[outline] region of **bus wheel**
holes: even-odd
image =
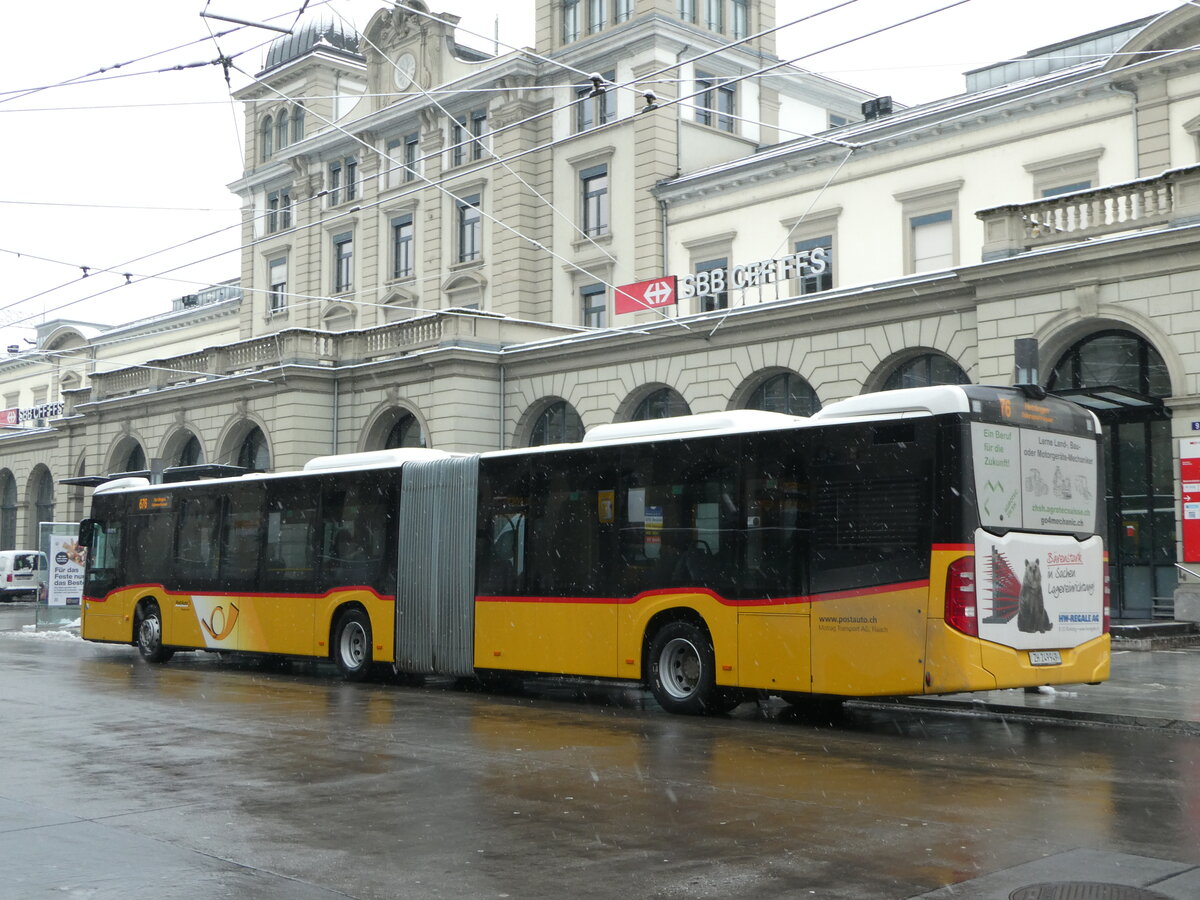
[[[138,648],[142,658],[151,663],[166,663],[173,655],[174,651],[164,646],[162,639],[163,634],[161,613],[157,604],[151,601],[143,605],[140,609],[135,622],[135,635]]]
[[[350,609],[339,618],[333,644],[335,661],[344,678],[350,681],[362,681],[370,671],[372,656],[372,640],[370,620],[362,610]]]
[[[676,621],[663,626],[654,636],[649,648],[649,688],[660,705],[668,712],[691,715],[728,711],[730,707],[723,694],[715,685],[715,656],[710,636],[701,628],[686,621]]]

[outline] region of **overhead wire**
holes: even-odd
[[[663,72],[672,70],[697,59],[700,59],[741,43],[752,41],[762,36],[789,26],[797,24],[815,17],[849,5],[858,0],[843,0],[843,2],[834,6],[800,18],[781,26],[776,26],[746,37],[740,40],[729,42],[714,49],[701,54],[688,60],[666,65],[644,77],[652,77]],[[428,185],[444,191],[451,196],[455,196],[442,187],[442,182],[455,178],[467,173],[471,173],[492,167],[493,163],[478,163],[480,164],[466,166],[441,179],[436,183],[425,178],[423,174],[417,173]],[[536,145],[532,147],[524,148],[506,158],[507,162],[527,156],[533,153],[540,152],[546,149],[550,149],[558,145],[569,141],[575,138],[575,134],[571,134],[558,139],[551,140],[540,145]],[[593,274],[558,255],[549,250],[538,242],[521,235],[509,226],[490,214],[481,210],[481,215],[485,215],[490,220],[509,230],[513,230],[519,236],[528,241],[535,246],[547,252],[571,266],[585,273],[590,277],[595,277]],[[572,100],[561,106],[535,114],[522,120],[503,126],[499,129],[494,129],[492,133],[493,136],[500,131],[521,126],[544,116],[551,115],[558,110],[571,108],[578,101]],[[656,104],[655,108],[665,108],[670,106],[697,97],[707,92],[704,90],[700,90],[689,94],[660,102]],[[793,61],[779,61],[771,65],[755,71],[738,76],[732,80],[736,81],[743,80],[754,75],[769,71],[773,71],[791,63]],[[48,311],[56,311],[76,304],[90,300],[116,289],[115,287],[108,290],[73,300],[52,309],[42,311],[43,316]],[[942,10],[935,10],[930,12],[919,15],[895,24],[878,29],[864,36],[869,36],[889,29],[932,14]],[[626,120],[623,119],[597,125],[588,131],[594,133],[613,127]],[[353,135],[349,135],[344,129],[339,129],[353,140],[366,146],[371,150],[387,158],[394,163],[386,154],[376,148],[370,146]],[[182,268],[197,264],[201,262],[210,260],[215,257],[210,256],[202,260],[170,268],[158,275],[165,275]],[[471,144],[473,139],[468,139],[445,148],[438,152],[444,153],[448,151],[453,151],[456,147]],[[950,4],[942,9],[953,7],[970,1],[968,0],[957,0],[957,2]],[[608,287],[615,289],[615,286],[608,283],[606,279],[601,278],[597,278],[597,283],[603,283]],[[269,85],[263,84],[286,100],[290,99],[281,92],[277,91]],[[835,47],[842,46],[860,38],[852,38],[832,46]],[[800,59],[832,48],[823,48],[795,59]],[[418,11],[420,15],[440,21],[444,21],[430,14]],[[419,185],[409,191],[399,196],[404,196],[408,193],[423,189],[424,185]],[[23,322],[39,314],[35,313],[15,321],[19,322]],[[239,68],[238,71],[253,81],[258,80]],[[329,221],[328,218],[320,223],[313,223],[312,225],[303,227],[316,227]],[[369,205],[371,207],[378,206],[386,200],[381,200]],[[616,87],[628,86],[637,83],[637,81],[629,82],[624,85],[616,85]],[[34,295],[34,298],[26,298],[16,303],[22,303],[42,295]],[[421,157],[419,161],[423,161],[433,154],[429,154]],[[398,197],[390,197],[386,201],[395,201]],[[664,318],[672,318],[666,316],[659,310],[659,314],[664,316]],[[406,7],[406,10],[413,11],[412,8]],[[246,246],[240,249],[248,249]],[[226,255],[224,253],[216,255]],[[150,277],[159,277],[157,276],[147,276]]]
[[[436,182],[418,172],[416,176],[425,182],[424,187],[432,187],[454,201],[457,206],[473,206],[481,218],[489,221],[567,266],[616,291],[617,287],[601,276],[548,247],[540,241],[525,234],[499,217],[484,209],[481,204],[469,204],[466,199],[443,185],[444,178]],[[391,162],[396,163],[385,151],[381,151],[362,138],[339,125],[313,112],[314,116],[328,126],[336,130],[355,143]],[[272,86],[260,81],[243,70],[237,70],[285,99],[285,94]],[[498,160],[470,168],[466,171],[475,171],[480,168],[490,168],[502,161]],[[469,138],[451,147],[472,145],[476,139]],[[454,177],[460,177],[465,173],[459,170]],[[678,323],[681,328],[687,329],[686,323]],[[657,310],[665,318],[671,318]],[[388,198],[392,203],[396,198]]]
[[[564,221],[590,244],[615,264],[619,264],[615,257],[580,226],[573,217],[569,217],[558,208],[496,153],[492,145],[493,141],[483,141],[483,134],[476,143],[467,145],[472,149],[477,146],[483,149],[538,200]],[[410,83],[423,95],[430,100],[451,123],[452,128],[459,123],[459,119],[451,113],[417,81],[415,77],[410,79]],[[360,39],[365,41],[399,73],[399,67],[364,35]],[[383,157],[391,161],[385,151]],[[464,131],[470,126],[467,122]],[[340,17],[340,12],[335,11]]]
[[[879,33],[908,23],[937,13],[969,1],[967,0],[958,0],[958,2],[949,4],[940,8],[923,13],[878,29],[876,29],[866,34],[840,42],[834,45],[796,57],[791,60],[783,61],[746,74],[730,80],[743,80],[749,77],[756,77],[765,73],[781,67],[787,65],[791,64],[801,59],[809,57],[833,48],[843,46],[856,40],[860,40],[866,37],[872,36]],[[567,140],[573,139],[576,135],[571,135],[567,137],[550,141],[545,143],[524,149],[504,159],[510,162],[514,160],[530,153],[537,152],[551,148]],[[704,93],[703,91],[697,91],[692,94],[681,97],[663,101],[656,106],[662,108],[677,103],[682,102]],[[593,132],[609,127],[614,126],[627,120],[622,119],[609,123],[601,124],[590,130]],[[471,172],[478,171],[486,167],[489,167],[495,163],[488,163],[470,167],[467,171]],[[100,295],[91,295],[91,296],[71,301],[63,306],[75,305],[73,304],[90,299]],[[665,66],[659,71],[667,71],[685,63],[686,61]],[[390,197],[369,206],[379,205],[379,202],[389,202],[394,201],[397,197]],[[548,110],[530,118],[530,119],[537,118],[537,116],[551,114],[555,110]],[[459,177],[465,172],[461,171],[455,171],[450,177]],[[187,266],[178,266],[168,270],[161,274],[165,274]],[[504,127],[515,127],[524,123],[518,122]],[[418,190],[423,189],[424,185],[419,185],[413,190]],[[321,223],[313,223],[312,225],[303,227],[315,227]],[[186,264],[193,265],[206,260],[203,260]],[[572,106],[576,101],[573,101],[566,106]],[[744,40],[751,40],[755,36],[751,36]],[[376,148],[369,148],[377,152]],[[206,259],[211,259],[215,257],[207,257]],[[786,23],[790,25],[795,23]],[[468,143],[467,140],[462,143]],[[496,133],[494,130],[493,135]],[[563,107],[557,107],[557,109]],[[246,249],[245,247],[240,249]]]
[[[1146,55],[1146,51],[1115,51],[1103,53],[1051,54],[1036,57],[1022,56],[1001,59],[945,61],[905,65],[895,64],[881,67],[864,65],[837,69],[805,70],[806,74],[828,79],[830,72],[889,72],[901,70],[977,67],[982,64],[987,67],[1016,63],[1046,60],[1065,62],[1075,60],[1063,69],[1114,57],[1137,57]],[[229,100],[224,98],[218,100],[153,102],[147,103],[96,104],[44,107],[23,107],[16,109],[0,109],[0,115],[109,110],[197,107],[228,104]],[[457,96],[477,94],[483,95],[510,92],[511,87],[474,87],[450,89],[426,88],[422,92],[431,96]],[[628,83],[624,87],[691,83],[693,78],[642,77]],[[565,86],[561,83],[523,85],[521,89],[531,92],[541,91],[554,92]],[[294,97],[297,102],[337,99],[337,95],[312,94]],[[393,93],[367,93],[356,95],[363,99],[394,97]],[[749,78],[768,78],[779,77],[775,72],[755,72]],[[712,80],[720,85],[736,76],[713,75]],[[1189,46],[1155,51],[1163,53],[1189,51]],[[70,81],[29,91],[34,92],[60,86],[71,86]],[[590,86],[590,81],[565,85],[579,89]],[[160,74],[156,71],[141,74]],[[691,61],[684,60],[678,66]]]
[[[721,50],[729,48],[741,43],[752,41],[764,35],[816,17],[826,13],[849,5],[858,0],[844,0],[844,2],[801,18],[792,21],[783,25],[764,30],[737,41],[732,41],[685,61],[681,61],[674,64],[665,65],[655,72],[649,73],[646,77],[653,77],[666,71],[672,70],[697,59],[703,58]],[[944,7],[921,14],[891,25],[880,28],[858,38],[852,38],[826,48],[806,54],[789,61],[780,61],[768,66],[750,73],[744,74],[730,80],[734,81],[743,80],[748,77],[777,69],[790,64],[796,60],[804,58],[831,49],[848,44],[863,37],[872,36],[876,34],[907,23],[964,3],[969,2],[969,0],[957,0],[957,2],[948,5]],[[506,158],[506,161],[510,162],[514,160],[542,150],[551,148],[574,138],[574,134],[562,138],[553,140],[540,145],[525,148]],[[571,107],[578,101],[572,100],[562,106],[541,112],[522,120],[504,126],[500,129],[493,130],[492,136],[499,131],[520,126],[543,116],[550,115],[561,109],[566,109]],[[660,103],[656,104],[657,108],[663,108],[697,97],[707,92],[703,90],[700,90],[687,95],[663,101]],[[492,163],[469,166],[462,171],[455,172],[451,177],[456,177],[465,171],[470,172],[478,171],[485,168],[490,168]],[[614,120],[613,122],[605,123],[596,126],[590,130],[591,134],[614,126],[626,120]],[[55,308],[51,311],[56,311],[59,309],[100,296],[100,294],[95,294],[74,300]],[[448,148],[443,148],[441,152],[452,151],[455,147],[472,143],[471,138],[461,142]],[[162,274],[168,274],[181,268],[185,268],[189,265],[198,264],[196,263],[190,263],[183,266],[179,266],[166,270]],[[420,15],[440,21],[444,21],[433,15],[419,11],[417,11]],[[490,219],[503,227],[507,228],[511,227],[487,214]],[[436,188],[441,189],[441,183],[436,183],[430,182],[421,175],[423,179]],[[386,157],[386,154],[381,153],[378,149],[366,145],[369,149]],[[28,300],[41,296],[41,294],[16,302],[22,303]],[[238,69],[240,73],[254,80],[253,76],[250,76],[242,70]],[[624,85],[616,85],[616,87],[627,86],[638,83],[637,82],[629,82]],[[615,286],[608,284],[606,280],[602,279],[597,280],[604,283],[610,288]],[[546,249],[539,243],[535,241],[530,241],[536,246]],[[37,314],[33,314],[19,321],[25,321]],[[215,257],[208,257],[198,262],[210,260]],[[350,135],[350,137],[360,143],[365,143]],[[420,161],[427,159],[429,154],[420,158]],[[282,92],[278,92],[284,99],[288,99]],[[413,190],[420,190],[422,186],[419,186]],[[406,7],[406,10],[411,11],[415,10]],[[313,227],[319,223],[314,223],[314,225],[305,227]],[[593,277],[591,273],[587,273],[589,277]],[[387,199],[394,200],[397,198],[393,197]],[[372,206],[379,205],[377,204],[371,204]],[[395,159],[390,161],[395,163]],[[441,181],[449,180],[445,178]],[[571,71],[579,71],[573,69]],[[43,294],[49,292],[41,292]],[[16,304],[8,304],[11,306]],[[109,291],[104,291],[103,294]],[[575,264],[569,263],[573,266]]]

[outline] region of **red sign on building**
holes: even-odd
[[[659,278],[616,287],[614,302],[614,310],[617,315],[674,305],[676,301],[676,276],[666,276]]]
[[[19,425],[19,409],[13,408],[11,409],[0,410],[0,427],[7,426],[14,426]]]
[[[1184,562],[1200,562],[1200,439],[1183,439],[1180,443],[1180,468],[1183,518],[1182,522],[1183,558]]]

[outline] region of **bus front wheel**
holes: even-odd
[[[372,658],[372,638],[370,620],[362,610],[350,609],[341,616],[336,627],[333,645],[335,661],[344,678],[351,681],[362,681],[370,670]]]
[[[142,658],[151,663],[166,663],[173,655],[174,651],[164,646],[161,612],[157,604],[151,601],[143,605],[140,609],[135,622],[135,635],[138,648]]]
[[[675,621],[667,624],[656,632],[649,646],[649,688],[662,708],[671,713],[691,715],[726,712],[736,704],[733,697],[715,685],[715,656],[711,638],[703,628],[686,621]]]

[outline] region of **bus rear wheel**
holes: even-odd
[[[342,614],[338,621],[333,642],[333,650],[335,661],[344,678],[350,681],[361,681],[366,677],[370,669],[372,660],[372,635],[369,617],[362,610],[351,609]]]
[[[678,714],[694,715],[726,712],[736,706],[739,699],[734,693],[717,687],[715,683],[715,656],[711,638],[703,628],[686,621],[676,621],[667,624],[656,632],[650,644],[648,654],[648,685],[655,698],[665,711]]]
[[[165,663],[173,656],[174,650],[163,646],[163,634],[161,613],[157,603],[149,601],[140,608],[135,621],[135,638],[141,657],[151,663]]]

